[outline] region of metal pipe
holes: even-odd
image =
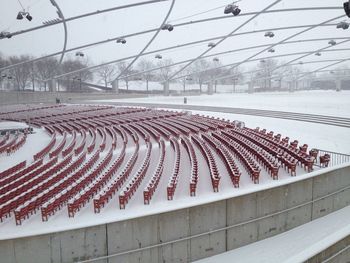
[[[52,23],[42,25],[24,30],[17,31],[12,33],[10,33],[12,37],[18,35],[26,33],[44,28],[58,24],[67,22],[79,19],[86,17],[100,14],[117,10],[124,9],[132,7],[150,4],[161,2],[170,1],[168,0],[150,0],[152,1],[147,1],[121,6],[106,9],[102,10],[98,10],[93,12],[87,13],[73,17],[72,17],[65,19],[56,21],[52,21]]]
[[[124,71],[125,72],[134,64],[139,57],[143,55],[143,54],[146,50],[151,44],[158,35],[164,25],[167,21],[173,9],[175,2],[175,0],[172,0],[171,6],[170,7],[162,23],[156,32],[151,39],[141,51],[129,64],[124,70],[119,73],[119,75],[114,79],[117,80],[123,75]]]
[[[66,51],[67,43],[68,34],[67,29],[67,24],[64,16],[62,11],[59,6],[55,0],[50,0],[51,3],[57,8],[59,17],[62,19],[63,26],[64,28],[64,41],[63,48],[61,52],[61,56],[59,62],[60,65],[62,62]]]
[[[151,33],[157,30],[157,28],[139,32],[121,36],[118,36],[113,38],[84,45],[78,46],[74,48],[68,49],[67,52],[73,51],[93,46],[107,43],[113,41],[117,40],[119,38],[125,38]],[[342,9],[338,7],[320,7],[316,8],[312,7],[313,8],[300,8],[284,9],[268,10],[263,13],[291,12],[299,11],[320,10],[329,10]],[[188,25],[193,24],[200,23],[227,18],[234,18],[234,16],[223,16],[193,21],[172,25],[175,27],[179,27]],[[62,52],[56,52],[51,54],[34,59],[22,62],[5,67],[1,68],[0,70],[8,69],[17,66],[27,63],[33,62],[53,56],[59,55]],[[248,33],[255,33],[275,30],[283,30],[282,26],[281,28],[274,28],[255,31],[249,32]],[[193,44],[200,43],[208,41],[215,40],[222,38],[223,36],[214,38],[210,38],[200,41],[192,42]],[[249,12],[251,13],[240,14],[240,17],[247,15],[253,15],[258,12]],[[297,26],[292,27],[285,27],[285,29],[301,28]],[[247,33],[240,33],[232,36],[235,36]],[[65,21],[75,20],[73,19],[66,19]],[[52,25],[61,23],[61,21],[57,22]],[[337,24],[331,24],[334,26]]]
[[[184,66],[182,67],[170,76],[167,81],[169,81],[171,80],[177,75],[193,63],[201,58],[208,53],[214,48],[223,42],[232,35],[249,23],[269,9],[275,5],[282,1],[283,0],[277,0],[256,14],[240,25],[231,32],[217,42],[214,46],[209,48],[201,54],[194,59],[192,60]]]
[[[311,30],[321,25],[323,25],[338,19],[343,17],[346,15],[341,15],[323,22],[317,25],[314,25],[306,29],[292,35],[284,39],[277,43],[275,43],[251,56],[235,65],[230,69],[233,69],[239,66],[244,63],[248,62],[253,58],[267,51],[271,48],[275,47],[275,46],[283,43],[293,38]],[[231,76],[235,74],[230,74],[228,75],[213,79],[214,80],[219,80],[231,77]],[[315,51],[311,52],[309,52],[309,54],[313,54]],[[296,60],[300,59],[301,58],[297,58]],[[329,47],[331,46],[327,46],[327,48]]]

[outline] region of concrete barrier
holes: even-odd
[[[148,95],[142,94],[120,94],[104,92],[83,93],[61,92],[29,92],[25,91],[17,92],[16,91],[10,92],[4,91],[0,91],[0,105],[22,104],[41,103],[56,103],[56,98],[60,99],[61,102],[66,103],[83,101],[90,100],[120,99],[125,98],[132,98],[145,97]]]
[[[0,241],[0,261],[12,263],[29,262],[73,262],[77,261],[105,263],[124,262],[188,262],[214,255],[260,240],[273,236],[342,208],[350,204],[350,165],[345,165],[339,168],[333,169],[314,177],[310,177],[300,181],[241,196],[202,205],[174,211],[91,227],[44,235]]]

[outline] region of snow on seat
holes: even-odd
[[[246,128],[237,121],[232,122],[224,119],[169,110],[91,105],[62,105],[58,106],[42,105],[27,105],[0,111],[0,118],[4,113],[10,121],[23,122],[45,129],[51,140],[33,155],[34,162],[30,164],[19,160],[6,170],[0,171],[0,217],[2,221],[14,214],[16,224],[21,224],[24,219],[35,216],[36,211],[41,210],[41,221],[47,221],[56,214],[62,214],[68,210],[68,217],[83,217],[90,213],[103,213],[116,207],[113,203],[106,208],[108,201],[119,202],[120,209],[133,209],[141,203],[151,207],[164,199],[172,200],[171,205],[182,199],[184,194],[182,187],[189,190],[190,198],[198,198],[198,192],[208,194],[204,189],[213,188],[213,192],[222,191],[228,191],[227,186],[223,182],[232,182],[232,191],[237,191],[246,186],[246,180],[242,185],[242,176],[250,175],[252,183],[259,183],[259,178],[264,177],[261,182],[286,177],[287,172],[296,177],[296,169],[298,165],[308,172],[312,171],[316,159],[321,158],[322,165],[326,166],[330,160],[328,155],[320,155],[313,149],[308,152],[308,145],[271,131],[259,128],[253,129]],[[21,151],[25,134],[5,134],[0,139],[0,148],[11,143],[14,150]],[[211,182],[198,184],[199,176],[198,157],[203,157],[205,163],[203,172],[207,169]],[[180,161],[184,158],[189,159],[189,168],[181,169],[182,173],[188,172],[188,177],[180,172]],[[153,158],[152,147],[159,144],[159,154]],[[78,213],[83,207],[90,208],[93,204],[93,212],[84,208],[84,213]],[[181,156],[180,147],[185,149],[185,156]],[[175,158],[165,158],[169,152]],[[280,165],[287,171],[279,170]],[[152,152],[152,163],[149,159]]]
[[[170,141],[172,147],[175,153],[175,159],[173,168],[172,173],[172,175],[169,180],[167,187],[167,199],[169,200],[173,200],[178,181],[179,170],[180,162],[180,147],[178,142],[175,138],[171,138]]]
[[[197,185],[198,181],[198,163],[196,154],[193,146],[190,140],[186,137],[181,137],[181,142],[184,146],[189,156],[191,164],[190,181],[190,196],[195,196],[196,194]]]
[[[156,189],[158,185],[163,172],[165,155],[165,145],[164,140],[160,140],[159,142],[159,146],[160,150],[159,159],[157,164],[156,169],[148,183],[143,192],[144,200],[144,204],[149,204]]]
[[[136,191],[145,176],[149,166],[150,161],[150,157],[152,148],[152,145],[149,141],[146,143],[147,147],[147,151],[141,166],[129,181],[125,187],[124,187],[119,195],[119,205],[120,209],[125,209],[125,207],[128,202]]]

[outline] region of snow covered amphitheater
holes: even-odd
[[[48,257],[64,262],[93,260],[104,262],[107,248],[112,262],[134,262],[138,259],[154,262],[161,258],[165,261],[175,259],[179,262],[203,258],[281,233],[337,210],[348,204],[349,198],[347,194],[350,183],[347,164],[336,168],[326,168],[332,161],[330,155],[311,149],[305,144],[265,129],[245,127],[243,122],[233,121],[182,111],[100,105],[51,105],[53,104],[3,106],[0,115],[2,127],[12,127],[1,134],[1,204],[0,209],[1,223],[0,234],[9,249],[19,239],[24,253],[26,249],[38,252],[35,260],[44,260]],[[14,253],[9,250],[4,255]]]
[[[349,262],[350,258],[350,59],[349,54],[350,0],[237,0],[129,0],[125,1],[93,0],[3,0],[0,19],[0,263],[54,263],[58,262],[141,263],[195,262],[200,263],[243,262]]]

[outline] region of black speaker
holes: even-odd
[[[347,16],[350,17],[350,1],[346,2],[345,1],[343,5],[344,9],[344,10]]]

